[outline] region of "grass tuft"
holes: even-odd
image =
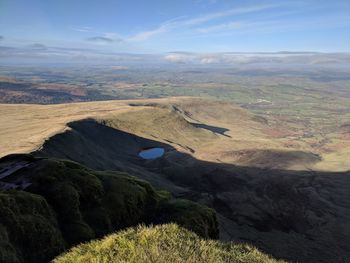
[[[202,239],[198,235],[175,224],[168,224],[150,227],[140,226],[127,229],[98,240],[76,246],[66,253],[56,258],[53,263],[113,262],[136,263],[153,263],[173,262],[180,263],[193,263],[197,262],[210,263],[232,262],[239,263],[274,263],[285,261],[276,260],[248,245],[244,244],[225,243],[218,241]]]

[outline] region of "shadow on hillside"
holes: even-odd
[[[350,173],[272,170],[237,166],[231,164],[215,163],[198,160],[188,154],[176,151],[171,145],[141,137],[106,126],[93,120],[88,119],[67,124],[72,129],[49,139],[35,155],[71,159],[94,169],[105,170],[123,170],[150,182],[156,187],[171,191],[175,196],[189,199],[212,207],[217,211],[220,224],[221,239],[247,242],[278,258],[283,258],[296,262],[345,262],[350,256]],[[163,147],[166,151],[162,158],[151,160],[144,160],[137,155],[140,150],[148,147]]]
[[[200,123],[189,123],[192,125],[197,128],[200,128],[208,130],[214,133],[218,134],[231,138],[231,136],[224,133],[230,130],[229,129],[215,126],[208,125]]]
[[[239,163],[243,166],[253,166],[263,168],[263,167],[277,169],[284,169],[285,167],[289,167],[293,165],[304,165],[304,167],[310,164],[314,164],[322,160],[321,156],[317,154],[310,152],[301,151],[293,150],[295,151],[287,150],[289,151],[273,149],[243,149],[245,150],[227,151],[222,153],[220,157],[221,161],[225,162],[225,160],[234,160]]]

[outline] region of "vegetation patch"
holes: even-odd
[[[16,190],[4,190],[0,192],[0,252],[0,262],[46,262],[64,250],[76,244],[98,238],[115,231],[142,223],[146,224],[175,222],[195,231],[200,235],[206,238],[217,238],[218,234],[216,216],[213,210],[191,202],[173,199],[169,193],[162,191],[157,191],[148,183],[122,172],[108,171],[101,172],[88,169],[74,162],[55,159],[33,158],[31,168],[24,168],[7,177],[7,182],[11,182],[11,178],[17,179],[23,176],[30,179],[31,185],[22,191]],[[17,157],[21,161],[23,156],[19,155],[5,160],[15,162]]]
[[[54,212],[43,197],[23,191],[8,191],[0,192],[0,262],[14,263],[15,262],[46,262],[64,250],[65,242],[58,227]]]
[[[192,263],[197,262],[218,263],[222,262],[257,263],[264,263],[285,262],[274,259],[252,247],[244,244],[225,243],[212,240],[206,240],[201,238],[192,232],[180,227],[175,224],[169,224],[150,227],[140,226],[136,228],[130,228],[115,234],[110,235],[101,240],[94,241],[76,246],[67,253],[60,256],[53,261],[54,263],[103,262],[136,262],[140,263],[156,262],[158,263],[173,262],[182,263],[180,262]]]

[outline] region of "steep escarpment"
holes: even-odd
[[[196,232],[201,236],[214,238],[218,236],[217,222],[214,211],[198,204],[189,201],[173,199],[169,193],[162,191],[157,191],[148,183],[122,172],[112,171],[99,172],[84,167],[74,162],[56,159],[38,158],[28,155],[16,155],[3,158],[0,162],[1,173],[0,214],[5,216],[0,216],[0,262],[46,262],[64,250],[78,243],[101,237],[114,231],[141,223],[150,224],[157,224],[169,222],[177,222],[181,225]]]
[[[294,171],[271,169],[264,169],[246,166],[238,166],[228,163],[210,162],[197,159],[186,151],[181,152],[172,145],[156,139],[147,139],[112,127],[106,123],[94,120],[85,120],[69,124],[71,130],[55,136],[45,143],[41,151],[34,154],[54,157],[67,158],[83,163],[94,169],[96,164],[102,169],[118,169],[126,171],[133,171],[136,176],[150,181],[155,187],[169,190],[176,196],[200,203],[215,209],[218,215],[221,239],[247,242],[278,258],[283,258],[296,262],[347,262],[350,249],[350,206],[349,199],[350,178],[346,172],[341,173],[306,171]],[[166,153],[160,158],[152,160],[144,160],[138,156],[138,151],[145,147],[163,147]],[[99,160],[97,164],[91,160]],[[172,211],[177,209],[170,206]]]
[[[154,147],[160,147],[165,149],[166,155],[176,150],[172,146],[161,142],[140,137],[133,134],[112,128],[100,122],[93,119],[86,119],[80,121],[72,122],[68,124],[69,129],[62,133],[55,135],[45,142],[42,148],[33,154],[40,156],[46,156],[67,159],[75,161],[94,169],[101,170],[116,170],[128,172],[150,182],[152,185],[161,189],[171,190],[173,192],[182,192],[186,190],[177,186],[159,174],[144,170],[143,167],[144,161],[137,155],[143,149]]]

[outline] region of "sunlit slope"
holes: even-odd
[[[151,139],[155,139],[167,143],[171,143],[180,151],[189,152],[198,159],[216,162],[268,168],[301,170],[310,169],[317,163],[323,161],[319,151],[313,152],[313,148],[304,141],[296,138],[284,136],[278,137],[271,135],[271,131],[280,132],[278,127],[268,123],[267,120],[235,105],[225,102],[192,98],[192,99],[172,101],[171,104],[160,101],[146,103],[142,102],[131,104],[139,109],[132,112],[124,112],[103,117],[103,122],[108,126]]]
[[[307,170],[311,169],[344,171],[350,169],[350,162],[347,157],[349,137],[334,135],[320,144],[317,138],[306,139],[298,137],[293,129],[271,123],[266,119],[230,103],[209,99],[183,97],[179,98],[151,99],[147,100],[91,102],[53,105],[0,105],[0,156],[18,152],[24,153],[33,151],[41,147],[48,138],[67,129],[67,123],[91,117],[107,126],[131,133],[136,135],[170,144],[178,150],[189,153],[199,159],[215,162],[270,168],[300,170]]]
[[[4,156],[11,153],[25,153],[30,152],[40,147],[45,140],[55,134],[63,131],[66,127],[66,123],[84,118],[90,116],[102,115],[108,112],[119,110],[125,110],[125,104],[117,102],[92,102],[90,103],[82,103],[51,105],[31,105],[9,104],[0,104],[0,156]]]

